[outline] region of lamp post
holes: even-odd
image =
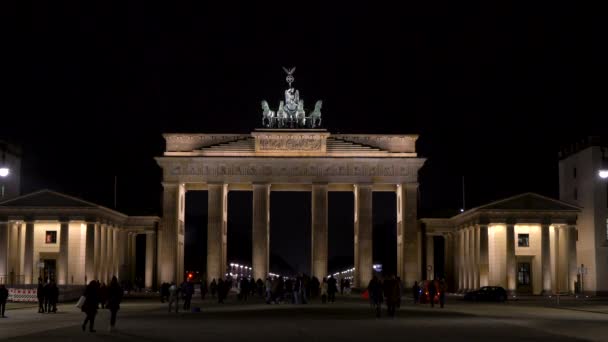
[[[2,181],[0,185],[0,199],[4,199],[5,195],[5,190],[4,179],[10,175],[10,169],[7,167],[2,166],[1,168],[0,166],[0,178]]]

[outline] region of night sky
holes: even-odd
[[[420,216],[445,215],[462,208],[461,176],[465,175],[467,208],[526,191],[558,197],[557,151],[587,135],[608,134],[605,22],[599,15],[588,15],[583,23],[572,2],[482,2],[471,5],[454,2],[411,1],[398,6],[375,3],[331,5],[326,2],[285,3],[272,5],[230,3],[226,8],[205,5],[198,1],[159,5],[154,2],[51,2],[3,4],[4,37],[2,41],[0,137],[23,147],[23,193],[46,187],[112,207],[114,175],[118,177],[118,209],[128,214],[160,214],[161,174],[153,158],[163,152],[162,132],[247,133],[260,125],[260,99],[276,107],[286,85],[281,67],[297,66],[294,85],[308,104],[322,98],[324,127],[335,133],[418,133],[418,154],[429,159],[420,173]],[[294,270],[309,268],[310,194],[304,193],[273,194],[271,252],[285,259]],[[352,257],[352,195],[331,193],[330,202],[330,265]],[[230,194],[229,259],[250,262],[251,193]],[[187,268],[199,269],[204,263],[207,193],[190,193],[187,214]],[[394,195],[374,195],[375,260],[390,264],[395,254],[377,247],[394,242]]]

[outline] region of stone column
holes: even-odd
[[[85,259],[85,284],[95,279],[95,234],[96,224],[94,223],[87,222],[86,233]]]
[[[99,278],[100,282],[107,282],[107,252],[107,227],[104,223],[100,227],[100,255],[99,270],[98,268],[99,274]]]
[[[69,248],[69,221],[61,221],[60,224],[60,238],[59,255],[57,265],[57,285],[67,285],[69,277],[68,266],[69,254],[68,256]]]
[[[120,281],[126,281],[129,277],[129,269],[130,265],[129,260],[129,248],[128,233],[125,229],[121,227],[118,231],[119,251],[118,256],[119,254],[119,273],[118,271]]]
[[[507,287],[508,292],[511,294],[515,293],[517,288],[517,266],[515,252],[515,243],[514,224],[507,223],[506,228],[506,265]]]
[[[20,280],[19,279],[20,272],[19,265],[19,228],[17,223],[13,221],[14,222],[9,223],[9,256],[8,269],[10,277],[10,284],[19,284]]]
[[[34,284],[36,279],[34,279],[34,223],[33,221],[27,221],[25,224],[25,233],[24,256],[24,268],[25,284]]]
[[[355,244],[355,267],[354,278],[355,286],[361,288],[366,288],[373,275],[373,263],[372,210],[372,188],[371,184],[357,184],[355,187],[355,220],[354,224],[355,230],[354,238]]]
[[[119,273],[120,265],[120,250],[119,231],[118,227],[114,226],[112,230],[113,247],[112,250],[113,251],[112,256],[113,256],[112,260],[113,276],[116,276],[120,281],[120,271]]]
[[[102,238],[101,233],[101,224],[96,222],[94,230],[94,279],[99,280],[101,279],[101,273],[100,269],[101,265],[101,242]]]
[[[328,191],[327,184],[313,184],[312,191],[312,225],[311,254],[312,260],[311,264],[312,268],[312,275],[317,277],[317,279],[322,279],[327,276],[328,248]]]
[[[0,221],[0,284],[6,284],[10,281],[8,280],[10,270],[8,269],[9,247],[9,223],[6,221]]]
[[[463,264],[464,280],[464,287],[467,291],[472,289],[470,269],[470,237],[469,228],[463,228],[464,250],[463,258],[464,260]]]
[[[541,224],[541,270],[542,282],[541,280],[543,294],[552,294],[552,280],[550,256],[550,243],[549,224]]]
[[[179,218],[181,209],[185,206],[185,201],[183,198],[185,194],[183,185],[175,183],[163,183],[164,190],[163,195],[163,215],[161,228],[159,231],[158,244],[159,282],[167,282],[169,283],[178,281],[178,267],[177,263],[178,251]]]
[[[552,293],[558,293],[563,290],[561,283],[561,279],[560,281],[562,270],[561,262],[560,241],[560,234],[561,228],[557,226],[554,226],[553,243],[551,248],[553,252],[553,265],[552,272]]]
[[[145,288],[152,288],[154,285],[154,268],[156,252],[156,233],[146,233],[146,251],[145,274]]]
[[[136,254],[136,244],[137,234],[135,233],[130,233],[130,242],[129,240],[130,246],[130,279],[133,284],[135,282],[136,274],[136,263],[137,259]],[[154,242],[157,243],[157,241]],[[158,262],[157,265],[158,267]]]
[[[455,291],[455,256],[456,256],[454,248],[454,233],[448,233],[444,235],[444,255],[445,275],[445,279],[448,291],[453,292]]]
[[[465,272],[464,268],[465,266],[465,261],[464,252],[465,248],[464,240],[465,242],[464,235],[464,230],[460,228],[457,232],[458,242],[458,257],[457,255],[458,261],[458,287],[459,291],[463,291],[466,289]]]
[[[434,278],[435,271],[434,256],[434,237],[431,235],[427,234],[425,235],[426,247],[426,279],[431,280],[435,279]],[[429,271],[429,266],[431,266],[431,268]]]
[[[111,279],[114,274],[113,263],[113,227],[106,225],[106,251],[105,274],[105,278],[107,283],[109,283]]]
[[[402,266],[397,272],[407,288],[411,288],[415,281],[421,280],[421,264],[422,262],[420,240],[418,232],[417,209],[418,183],[405,183],[397,185],[397,217],[398,249],[397,254],[398,260],[397,264]]]
[[[472,229],[473,237],[473,246],[472,251],[473,261],[472,265],[473,273],[473,287],[477,290],[480,286],[480,270],[479,266],[480,256],[480,232],[478,226],[474,226]]]
[[[489,286],[489,248],[488,225],[481,225],[479,228],[479,286]]]
[[[269,255],[270,233],[270,184],[253,184],[253,206],[252,249],[252,269],[254,278],[265,280],[269,272]],[[212,278],[208,278],[209,282]]]
[[[577,258],[576,245],[577,235],[576,226],[572,225],[567,227],[567,244],[566,248],[567,252],[568,280],[568,289],[571,293],[575,293],[575,283],[577,280]]]
[[[223,278],[226,271],[225,251],[226,245],[225,241],[227,225],[227,210],[226,206],[227,202],[227,184],[208,184],[208,221],[207,276],[208,283],[213,279]]]

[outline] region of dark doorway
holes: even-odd
[[[253,193],[250,191],[231,191],[228,195],[228,211],[227,234],[227,264],[234,262],[239,264],[252,266],[252,205]]]
[[[528,262],[520,262],[517,266],[517,292],[522,293],[532,293],[531,274],[531,264]]]
[[[396,192],[373,192],[372,203],[373,237],[373,260],[374,264],[382,263],[382,273],[386,275],[396,274],[397,266],[397,219]]]
[[[187,191],[186,196],[185,223],[184,262],[184,270],[195,272],[199,272],[202,274],[206,272],[207,238],[207,229],[208,195],[208,191]]]

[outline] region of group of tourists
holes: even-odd
[[[38,280],[37,292],[38,308],[38,313],[57,313],[57,306],[59,295],[59,289],[53,279],[51,279],[45,284],[41,277]]]
[[[431,307],[434,307],[435,301],[439,303],[441,308],[443,308],[445,303],[445,296],[447,289],[447,285],[445,279],[437,279],[424,282],[423,280],[419,286],[418,282],[415,282],[412,288],[412,295],[414,300],[414,304],[420,303],[420,297],[423,292],[426,297],[429,302]]]
[[[83,295],[84,301],[80,307],[81,311],[85,313],[86,317],[82,325],[82,330],[85,331],[88,323],[89,332],[95,332],[94,326],[95,320],[99,307],[106,308],[111,312],[109,331],[114,331],[118,312],[119,311],[124,291],[118,282],[117,278],[114,276],[111,281],[109,286],[105,287],[105,285],[96,280],[91,281],[87,286]]]
[[[384,279],[380,279],[375,274],[368,284],[367,290],[371,306],[375,309],[377,318],[381,316],[381,309],[383,301],[386,304],[388,316],[390,317],[394,317],[397,308],[400,307],[402,290],[401,279],[392,275]]]

